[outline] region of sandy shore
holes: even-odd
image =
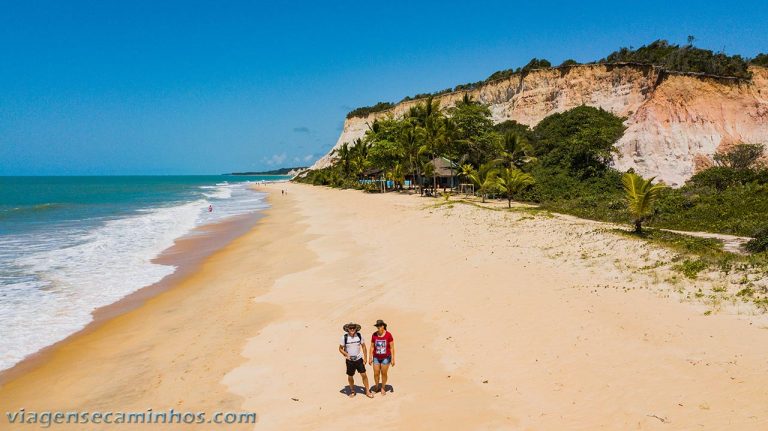
[[[260,416],[257,426],[217,426],[212,429],[335,429],[355,424],[384,429],[667,429],[768,429],[768,332],[762,320],[727,314],[704,315],[702,305],[680,301],[675,282],[659,272],[640,270],[668,257],[666,251],[606,232],[593,222],[521,212],[495,211],[464,205],[433,207],[439,200],[394,194],[376,195],[297,185],[280,185],[289,195],[272,194],[272,207],[254,229],[207,259],[199,269],[142,306],[58,347],[43,364],[0,388],[0,410],[100,410],[133,411],[174,408],[192,411],[254,411]],[[359,396],[351,400],[340,392],[345,384],[344,365],[336,347],[343,322],[357,320],[368,336],[377,318],[388,320],[398,348],[398,364],[390,373],[391,394],[371,400]]]

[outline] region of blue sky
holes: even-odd
[[[498,1],[357,2],[115,1],[4,1],[0,1],[0,175],[147,174],[204,174],[308,164],[328,150],[337,140],[345,114],[352,108],[483,79],[497,70],[524,65],[532,57],[544,57],[556,64],[569,57],[583,62],[598,59],[620,46],[639,46],[661,37],[683,44],[688,34],[695,35],[697,46],[750,56],[768,51],[768,5],[763,1],[717,2],[658,1],[626,2]]]

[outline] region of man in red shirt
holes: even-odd
[[[373,366],[376,391],[386,396],[387,371],[390,365],[395,367],[395,349],[393,337],[387,330],[387,324],[380,319],[374,325],[378,330],[372,334],[369,364]]]

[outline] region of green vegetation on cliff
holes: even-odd
[[[364,117],[370,114],[370,113],[379,112],[389,109],[395,106],[395,104],[388,102],[379,102],[372,106],[360,107],[355,109],[351,111],[347,114],[347,118],[358,117]]]
[[[669,71],[689,73],[700,73],[719,76],[746,79],[751,78],[751,74],[748,70],[749,60],[737,55],[730,56],[722,52],[716,53],[710,50],[698,48],[692,45],[693,40],[689,37],[689,43],[683,46],[671,44],[665,40],[658,40],[637,49],[623,48],[610,54],[599,63],[635,63],[650,64]]]
[[[689,36],[688,43],[684,46],[672,44],[665,40],[658,40],[638,48],[622,48],[594,63],[607,64],[632,63],[652,65],[670,72],[695,73],[743,79],[751,79],[751,74],[747,68],[751,65],[768,67],[768,54],[759,54],[753,59],[744,58],[739,55],[732,55],[699,48],[693,46],[694,37]],[[453,92],[473,90],[491,82],[516,76],[524,76],[532,70],[551,68],[552,64],[546,59],[533,58],[525,66],[497,71],[484,80],[462,84],[453,87],[430,93],[422,93],[403,98],[401,102],[427,98]],[[347,118],[364,117],[372,113],[385,111],[395,106],[394,102],[380,102],[372,106],[358,108],[348,113]],[[575,66],[581,64],[572,59],[567,59],[556,67],[563,68]]]
[[[768,54],[762,53],[760,53],[754,58],[750,60],[750,64],[757,66],[766,67],[768,67]]]

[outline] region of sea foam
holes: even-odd
[[[81,329],[91,322],[93,310],[110,304],[141,288],[157,282],[175,271],[175,267],[151,262],[163,251],[171,247],[176,239],[185,235],[197,226],[217,222],[236,215],[250,213],[265,208],[264,195],[248,190],[248,183],[224,184],[200,187],[199,199],[172,206],[140,209],[130,216],[105,220],[89,231],[73,234],[63,230],[34,234],[34,238],[19,236],[8,238],[3,247],[6,251],[27,246],[26,252],[13,261],[13,268],[22,274],[10,283],[5,283],[0,290],[0,328],[3,335],[0,339],[0,370],[9,368],[28,355],[56,342]],[[214,208],[209,213],[208,205]]]

